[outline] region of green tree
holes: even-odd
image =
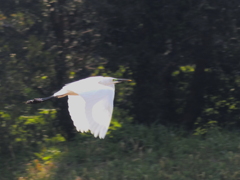
[[[228,88],[238,86],[235,81],[236,75],[236,70],[239,65],[238,59],[239,53],[238,54],[239,41],[238,28],[239,22],[237,18],[239,14],[238,8],[239,2],[235,0],[231,1],[203,1],[199,2],[193,1],[161,1],[153,0],[140,2],[134,1],[102,1],[102,6],[105,6],[104,11],[97,11],[105,24],[102,42],[101,55],[109,59],[115,59],[109,62],[106,66],[114,70],[120,63],[130,67],[136,82],[135,90],[132,96],[133,106],[132,112],[135,116],[135,122],[149,124],[155,122],[159,122],[165,124],[173,123],[182,124],[192,130],[199,117],[204,124],[212,120],[212,116],[206,115],[205,111],[211,106],[218,109],[212,100],[213,97],[219,97],[216,99],[228,99],[229,92]],[[180,70],[185,66],[192,66],[193,71]],[[215,120],[227,111],[217,110],[219,115],[214,117]],[[232,97],[238,105],[237,93]],[[231,114],[233,119],[239,115]],[[176,71],[181,72],[177,75],[173,75]],[[224,89],[219,89],[222,84]],[[232,78],[229,74],[233,74]],[[223,81],[226,82],[223,86]]]
[[[13,114],[13,110],[26,109],[26,107],[19,107],[19,103],[31,97],[42,96],[47,96],[53,93],[57,90],[61,88],[64,84],[74,80],[88,76],[92,72],[91,68],[97,67],[102,61],[95,53],[95,48],[98,42],[99,37],[96,25],[97,18],[87,3],[80,1],[68,1],[64,0],[54,1],[15,1],[13,0],[2,4],[0,9],[1,15],[1,52],[5,53],[1,56],[1,63],[4,67],[1,72],[2,86],[4,93],[2,108],[13,106],[10,110]],[[58,109],[57,114],[58,123],[62,129],[66,137],[70,138],[74,136],[74,128],[69,116],[65,100],[54,101],[54,107]],[[32,109],[32,112],[41,106],[28,107],[28,110]]]

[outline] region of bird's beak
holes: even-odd
[[[117,80],[118,82],[127,81],[133,81],[130,79],[124,79],[120,78],[122,79],[118,78]]]
[[[116,80],[119,84],[119,82],[128,81],[133,81],[130,79],[117,78]]]

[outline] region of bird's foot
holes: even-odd
[[[43,102],[43,99],[41,98],[34,98],[34,99],[26,101],[25,103],[28,104],[35,104]]]

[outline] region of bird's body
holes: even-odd
[[[32,104],[45,101],[54,97],[60,98],[66,96],[68,96],[69,113],[77,130],[83,132],[90,130],[95,137],[99,136],[99,138],[104,138],[107,132],[111,120],[113,109],[113,104],[115,89],[115,83],[123,81],[131,81],[127,79],[121,79],[109,77],[95,76],[97,77],[91,77],[77,81],[67,84],[60,90],[55,93],[51,96],[46,98],[37,98],[30,100],[25,103]]]

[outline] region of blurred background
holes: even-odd
[[[10,162],[16,163],[18,156],[29,156],[28,162],[34,159],[33,164],[39,163],[32,154],[42,148],[48,149],[47,143],[67,143],[80,138],[83,142],[96,141],[86,134],[81,136],[76,131],[68,113],[67,98],[58,99],[47,103],[30,106],[23,103],[27,100],[36,97],[43,97],[51,95],[67,83],[87,77],[99,75],[133,79],[131,83],[116,84],[115,109],[107,141],[125,142],[128,138],[121,134],[122,130],[130,136],[134,134],[133,126],[143,133],[142,139],[150,131],[155,137],[163,127],[167,131],[182,131],[183,137],[196,136],[203,139],[209,131],[213,129],[217,131],[238,132],[240,125],[240,60],[240,2],[236,0],[209,0],[199,1],[187,0],[175,1],[153,0],[54,0],[2,0],[0,7],[0,138],[0,155],[7,158],[2,164],[11,172],[15,171]],[[68,179],[91,179],[88,175],[75,174]],[[137,140],[132,148],[137,145],[138,151],[142,142]],[[17,172],[13,177],[25,180],[27,176],[20,177]],[[171,137],[171,133],[166,133],[163,138],[167,136]],[[234,147],[238,148],[240,144],[235,142]],[[20,163],[28,161],[24,158]],[[225,142],[235,139],[232,137]],[[240,152],[236,149],[238,157]],[[140,138],[135,135],[135,140]],[[145,176],[139,175],[138,179]]]

